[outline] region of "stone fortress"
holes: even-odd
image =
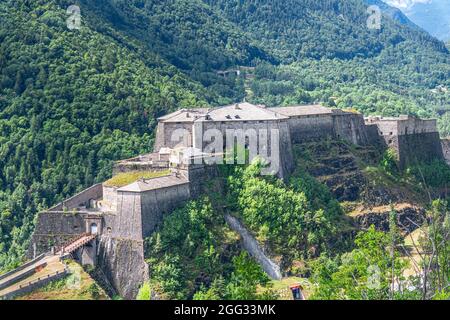
[[[357,145],[378,145],[396,150],[400,166],[405,166],[416,161],[428,161],[432,159],[444,159],[441,143],[436,126],[436,120],[421,120],[408,115],[397,118],[370,117],[365,119],[362,114],[312,105],[272,108],[246,103],[242,103],[222,107],[206,109],[183,109],[159,118],[153,153],[117,162],[114,167],[113,175],[141,171],[161,172],[162,176],[150,179],[140,179],[122,187],[111,186],[106,183],[95,185],[53,207],[39,214],[29,250],[30,258],[49,251],[54,247],[59,247],[82,234],[97,234],[94,242],[80,249],[76,256],[84,264],[95,264],[102,272],[110,285],[124,298],[134,298],[141,283],[149,278],[148,267],[144,260],[144,239],[154,232],[164,215],[201,194],[203,182],[216,174],[216,166],[192,161],[196,157],[203,159],[209,155],[202,152],[203,142],[200,138],[203,132],[213,129],[223,133],[228,129],[252,129],[259,133],[267,132],[267,129],[277,129],[280,149],[279,160],[281,165],[277,174],[281,178],[287,177],[294,167],[292,144],[319,139],[338,139]],[[184,133],[176,142],[173,138],[180,128]]]

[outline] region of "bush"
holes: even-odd
[[[380,165],[385,172],[392,176],[398,174],[399,171],[397,163],[397,155],[394,149],[389,149],[384,152],[384,153],[382,158],[380,162]]]
[[[89,286],[88,291],[91,296],[93,300],[98,300],[100,296],[100,290],[97,284],[95,283],[94,283]]]
[[[136,298],[138,300],[151,300],[151,296],[152,296],[151,292],[151,288],[149,283],[147,282],[145,282],[141,287]]]
[[[415,177],[415,179],[429,187],[433,187],[437,188],[446,187],[450,185],[450,167],[444,161],[436,160],[429,164],[421,164],[411,167],[407,169],[407,173]]]

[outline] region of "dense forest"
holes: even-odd
[[[357,231],[345,216],[341,204],[336,201],[325,186],[319,183],[303,170],[298,170],[287,183],[261,174],[262,163],[257,161],[248,166],[222,166],[220,178],[209,181],[205,198],[194,201],[166,216],[163,223],[153,235],[146,239],[146,258],[153,278],[141,288],[142,299],[150,299],[150,294],[161,299],[237,300],[278,299],[281,292],[274,289],[267,276],[239,245],[239,240],[225,222],[224,215],[230,214],[242,220],[272,257],[279,256],[281,269],[285,275],[304,275],[316,286],[309,298],[314,299],[401,300],[429,298],[444,299],[449,296],[448,283],[450,276],[450,247],[447,242],[449,228],[448,213],[450,203],[438,199],[429,207],[427,227],[430,237],[420,239],[424,249],[434,247],[436,256],[422,263],[435,265],[427,273],[428,284],[424,290],[419,275],[406,280],[404,273],[413,264],[404,257],[403,247],[405,240],[396,222],[396,213],[393,209],[389,218],[389,232],[376,230],[373,225],[366,230],[360,231],[350,241],[341,235]],[[380,283],[376,286],[370,286],[371,269],[376,265]],[[450,170],[447,166],[445,185],[449,182]],[[396,278],[399,288],[393,289],[392,280]],[[419,183],[420,177],[413,183]]]
[[[55,4],[47,1],[11,1],[0,3],[0,20],[2,24],[0,31],[0,85],[1,89],[0,108],[0,167],[0,267],[17,262],[17,258],[22,256],[33,227],[33,219],[37,210],[47,207],[97,181],[103,181],[111,175],[111,162],[151,150],[152,132],[158,116],[179,107],[205,104],[209,94],[201,85],[190,80],[174,67],[117,34],[113,37],[95,31],[86,26],[75,32],[67,29],[65,11]]]
[[[386,115],[413,114],[422,117],[440,117],[440,128],[443,135],[450,135],[450,117],[449,113],[450,98],[449,91],[436,89],[450,87],[450,55],[443,42],[438,41],[420,29],[392,19],[387,14],[381,18],[381,29],[368,29],[367,24],[368,17],[367,5],[359,1],[347,1],[333,0],[327,1],[291,0],[275,2],[265,1],[207,0],[207,2],[220,10],[226,17],[240,26],[247,32],[253,35],[258,43],[275,57],[280,64],[275,66],[266,62],[258,63],[255,74],[256,78],[250,85],[250,101],[272,105],[282,105],[317,102],[341,108],[353,108],[368,114],[381,114]]]
[[[379,30],[367,29],[367,6],[360,0],[287,0],[283,1],[189,0],[126,0],[75,1],[81,10],[81,30],[67,28],[67,8],[74,2],[66,0],[6,0],[0,2],[0,269],[15,267],[22,258],[32,231],[36,212],[57,202],[96,182],[110,178],[112,162],[151,150],[156,117],[183,107],[218,105],[244,100],[272,105],[319,102],[341,108],[352,108],[371,114],[395,115],[409,113],[425,117],[439,117],[442,136],[450,134],[450,55],[445,45],[422,31],[384,16]],[[332,232],[330,222],[319,214],[339,211],[330,199],[324,199],[318,208],[299,195],[295,182],[288,193],[253,177],[248,178],[273,193],[274,200],[282,193],[293,206],[298,202],[313,207],[304,213],[312,225],[323,223],[323,229]],[[238,295],[239,267],[248,263],[247,257],[229,258],[229,270],[213,273],[235,274],[235,279],[228,278],[220,285],[229,286],[228,296]],[[269,232],[255,220],[252,210],[263,210],[250,207],[241,217],[259,233],[273,242],[275,252],[281,248],[277,243],[277,225]],[[253,77],[219,76],[216,71],[233,69],[238,66],[255,67]],[[247,206],[245,191],[250,192],[253,185],[241,180],[242,194],[235,195],[236,205]],[[326,239],[319,233],[312,239],[297,239],[295,245],[311,240],[316,248],[326,250]],[[252,288],[267,281],[255,270],[256,277],[249,275]],[[196,205],[205,206],[203,220],[216,219],[208,214],[208,200]],[[295,254],[306,256],[311,248],[303,246],[305,251]],[[156,252],[151,259],[164,259]],[[183,295],[193,296],[196,291],[191,290]],[[178,214],[185,215],[190,209],[186,208]],[[290,224],[294,231],[299,225]]]

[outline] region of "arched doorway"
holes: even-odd
[[[98,232],[98,227],[96,223],[92,223],[90,226],[90,233],[93,234],[97,234]]]

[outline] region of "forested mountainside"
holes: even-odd
[[[38,210],[51,205],[95,182],[99,182],[111,176],[111,162],[151,150],[153,130],[158,116],[182,107],[224,104],[242,100],[245,96],[250,101],[273,105],[321,101],[329,105],[345,108],[352,107],[368,113],[398,114],[407,112],[427,117],[441,115],[442,134],[450,134],[449,91],[450,56],[443,43],[420,31],[398,23],[387,16],[383,17],[381,30],[368,30],[366,24],[368,16],[365,5],[360,0],[287,0],[283,1],[185,0],[126,0],[78,1],[81,10],[82,26],[80,30],[69,30],[66,25],[66,10],[73,1],[63,0],[6,0],[0,2],[0,268],[12,267],[22,255],[33,228],[33,219]],[[254,77],[219,77],[216,72],[238,66],[255,66]]]
[[[262,46],[273,52],[284,63],[296,61],[304,57],[350,59],[356,57],[372,57],[377,55],[384,49],[393,44],[397,44],[408,40],[416,42],[418,46],[428,45],[437,51],[446,51],[443,44],[426,33],[403,26],[390,19],[385,19],[381,25],[381,31],[374,30],[367,27],[368,16],[366,3],[359,0],[332,0],[328,1],[298,0],[273,1],[267,0],[251,0],[247,1],[231,0],[203,0],[207,3],[217,8],[229,19],[254,36]]]
[[[396,21],[414,28],[420,28],[416,24],[409,19],[401,10],[395,7],[391,6],[386,3],[389,1],[377,0],[365,0],[367,4],[371,5],[375,5],[379,7],[383,12],[392,18]]]
[[[227,19],[233,21],[255,37],[259,44],[278,59],[282,65],[274,67],[266,63],[258,64],[255,81],[251,85],[251,101],[258,103],[267,103],[271,105],[314,102],[319,101],[342,108],[355,108],[367,114],[381,113],[388,115],[395,115],[409,113],[425,117],[443,115],[439,125],[444,135],[449,134],[450,115],[447,113],[450,103],[449,91],[433,89],[450,86],[450,55],[444,44],[418,28],[408,26],[394,20],[387,15],[382,16],[380,30],[368,28],[367,4],[357,0],[346,1],[336,0],[324,1],[302,0],[270,1],[204,0],[222,12]]]
[[[53,1],[1,1],[0,6],[0,78],[0,168],[0,266],[4,267],[18,259],[22,254],[33,228],[33,219],[38,209],[51,205],[95,182],[102,181],[111,175],[111,162],[151,150],[151,135],[157,116],[183,106],[201,105],[210,99],[206,90],[157,56],[126,37],[103,25],[104,33],[96,32],[86,21],[81,30],[74,32],[67,29],[65,10]]]
[[[450,40],[450,25],[449,21],[450,17],[450,6],[448,0],[434,0],[430,1],[418,1],[407,3],[403,7],[404,11],[410,19],[439,39],[446,41]],[[399,5],[398,1],[386,0],[386,2]]]
[[[243,99],[245,94],[241,83],[236,84],[234,79],[225,79],[217,75],[216,71],[239,65],[254,65],[260,60],[274,62],[273,58],[254,44],[251,36],[246,34],[237,26],[222,17],[213,9],[199,0],[149,1],[103,0],[93,2],[87,0],[80,3],[94,13],[94,21],[98,21],[98,17],[102,17],[115,28],[135,39],[149,50],[158,54],[207,88],[228,99],[217,101],[221,104]],[[95,26],[101,28],[101,24],[95,22]]]

